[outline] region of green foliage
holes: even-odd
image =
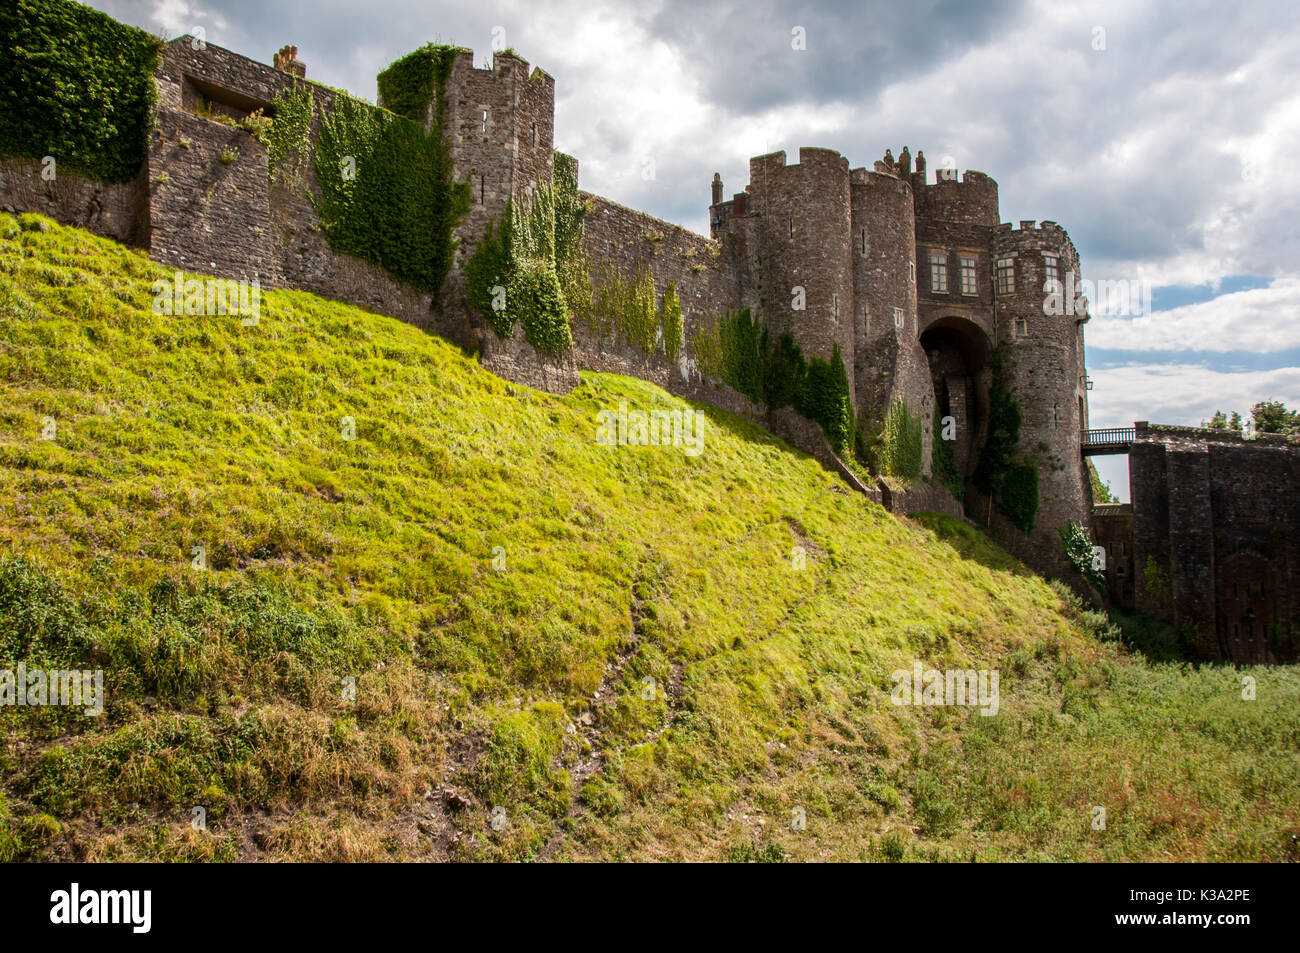
[[[1270,433],[1294,435],[1300,435],[1300,411],[1288,409],[1283,402],[1273,400],[1257,402],[1251,409],[1251,416],[1257,433]],[[1202,421],[1201,426],[1213,430],[1241,431],[1244,423],[1242,415],[1235,411],[1229,416],[1217,409],[1213,416],[1207,421]]]
[[[554,192],[549,186],[540,185],[529,203],[507,202],[502,228],[494,233],[491,222],[484,238],[466,264],[467,297],[470,303],[488,319],[498,337],[510,337],[516,324],[522,324],[526,339],[542,353],[557,354],[572,346],[568,306],[556,265],[557,242]],[[504,288],[504,297],[493,294],[493,288]]]
[[[917,480],[921,476],[923,464],[923,430],[920,414],[912,411],[900,395],[895,398],[881,430],[872,445],[872,461],[877,473],[907,480]]]
[[[943,440],[943,429],[942,418],[938,408],[936,407],[933,420],[932,461],[932,474],[936,480],[950,491],[956,500],[961,501],[964,495],[964,480],[958,469],[953,448],[953,441]]]
[[[608,262],[603,266],[591,324],[597,313],[604,318],[605,324],[592,328],[603,334],[616,333],[648,355],[653,353],[660,338],[660,315],[655,305],[655,291],[653,275],[647,266],[639,262],[634,278],[624,279]]]
[[[556,270],[569,312],[573,319],[590,321],[593,307],[593,291],[590,266],[585,249],[584,227],[585,207],[578,190],[577,159],[557,151],[553,153],[553,180],[555,219],[555,258]]]
[[[1092,495],[1093,502],[1103,504],[1120,502],[1108,483],[1102,481],[1092,459],[1088,457],[1086,464]]]
[[[1270,401],[1256,403],[1252,408],[1252,415],[1257,432],[1296,435],[1300,435],[1300,411],[1289,410],[1281,401]]]
[[[1099,594],[1105,594],[1107,590],[1106,577],[1104,571],[1093,567],[1094,545],[1085,527],[1072,521],[1058,530],[1067,559],[1076,571],[1080,573]]]
[[[833,450],[842,455],[850,444],[854,430],[854,419],[847,374],[838,344],[835,344],[830,359],[816,358],[809,361],[803,388],[796,401],[796,410],[820,424]],[[918,476],[920,463],[919,428],[915,456]],[[910,443],[903,451],[910,465]]]
[[[1014,526],[1026,533],[1033,529],[1039,503],[1038,476],[1038,466],[1032,459],[1026,457],[1014,460],[1008,465],[998,486],[994,499],[997,506]]]
[[[720,356],[719,375],[723,381],[755,402],[763,401],[763,329],[747,307],[737,312],[726,315],[718,322],[718,333]]]
[[[454,249],[453,229],[469,205],[469,183],[452,183],[450,158],[440,132],[426,133],[421,125],[341,93],[323,118],[313,164],[322,191],[317,207],[322,229],[332,248],[380,265],[395,277],[425,291],[437,291],[450,268]]]
[[[989,397],[990,410],[987,436],[972,477],[972,483],[985,495],[991,496],[1001,512],[1018,528],[1027,533],[1032,528],[1039,502],[1037,465],[1029,458],[1015,456],[1019,441],[1022,413],[1018,399],[1004,384],[1001,366],[1002,354],[996,351],[992,362],[993,374]]]
[[[458,54],[468,51],[457,46],[428,44],[396,60],[378,75],[378,90],[385,109],[423,126],[429,117],[430,103],[437,104],[432,124],[441,131],[442,123],[442,95]]]
[[[16,0],[0,7],[0,36],[5,47],[0,66],[0,154],[34,157],[54,156],[60,170],[77,170],[109,183],[133,179],[145,159],[156,91],[153,77],[163,42],[143,31],[120,23],[94,9],[64,0]]]
[[[273,120],[263,136],[267,150],[268,176],[271,182],[282,181],[288,184],[300,184],[312,153],[310,131],[315,107],[311,85],[295,80],[292,86],[279,94],[272,103]]]
[[[675,281],[670,283],[664,294],[660,314],[660,322],[662,329],[664,349],[669,361],[675,361],[681,349],[683,341],[683,323],[680,300],[677,291]]]
[[[505,292],[511,279],[510,231],[511,209],[509,204],[500,229],[495,231],[493,222],[489,222],[484,238],[467,261],[465,267],[467,297],[469,304],[487,318],[499,338],[506,338],[512,335],[517,319],[518,308],[510,308]],[[493,289],[500,289],[500,293],[494,294]]]
[[[767,356],[764,372],[764,397],[769,409],[777,409],[786,406],[795,406],[802,401],[807,384],[808,367],[801,350],[789,332],[784,333],[769,349],[767,345],[767,334],[764,328],[763,349]]]

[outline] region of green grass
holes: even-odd
[[[0,248],[0,666],[103,668],[107,711],[98,720],[57,708],[0,708],[0,859],[699,859],[749,861],[843,859],[1296,859],[1300,819],[1300,678],[1295,667],[1236,671],[1149,660],[1131,646],[1158,647],[1163,634],[1147,621],[1116,625],[1032,574],[966,523],[935,515],[902,522],[742,418],[708,407],[704,452],[596,445],[598,410],[686,406],[644,381],[593,374],[565,398],[502,382],[447,344],[398,321],[295,292],[264,292],[259,324],[244,328],[236,316],[155,316],[150,284],[171,272],[118,245],[37,217],[1,215]],[[998,668],[1001,714],[890,704],[890,673],[917,660],[939,668]],[[1240,675],[1257,679],[1257,700],[1241,700]],[[208,571],[191,569],[192,547],[205,546]],[[1090,828],[1092,807],[1107,807],[1106,831]],[[206,831],[190,826],[194,806],[206,808]],[[45,416],[56,421],[57,439],[40,439]],[[343,439],[341,418],[355,418],[356,440]],[[791,830],[793,809],[802,808],[807,829]]]

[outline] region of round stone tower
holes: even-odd
[[[934,394],[926,355],[920,343],[918,332],[914,200],[911,186],[904,177],[857,168],[851,172],[852,252],[856,297],[854,365],[852,372],[857,385],[855,409],[868,428],[879,427],[897,401],[903,401],[911,413],[920,415],[923,429],[923,473],[930,475]]]
[[[807,358],[829,358],[838,344],[853,392],[854,344],[853,262],[850,245],[851,211],[848,161],[837,152],[818,148],[800,148],[798,165],[787,165],[784,151],[750,159],[751,213],[759,215],[759,298],[763,319],[775,338],[789,331]]]
[[[1020,554],[1037,567],[1057,567],[1062,573],[1069,571],[1057,530],[1072,520],[1089,528],[1091,492],[1081,452],[1082,431],[1087,428],[1087,398],[1083,327],[1088,319],[1087,304],[1078,294],[1079,257],[1065,230],[1052,222],[1021,221],[1019,229],[1003,223],[994,230],[993,258],[996,334],[1000,348],[1003,382],[1019,399],[1022,414],[1019,451],[1033,458],[1038,466],[1039,504],[1033,528]],[[1013,533],[1002,532],[1002,539],[1015,538]]]

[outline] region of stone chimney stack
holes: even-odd
[[[712,204],[717,205],[722,202],[723,188],[723,184],[719,173],[715,172],[712,183]]]
[[[297,58],[298,50],[297,46],[285,45],[274,55],[273,64],[274,68],[290,73],[301,78],[306,78],[306,66]]]

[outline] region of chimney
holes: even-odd
[[[290,73],[300,78],[306,78],[306,66],[297,58],[298,50],[297,46],[285,45],[274,55],[273,64],[274,68]]]

